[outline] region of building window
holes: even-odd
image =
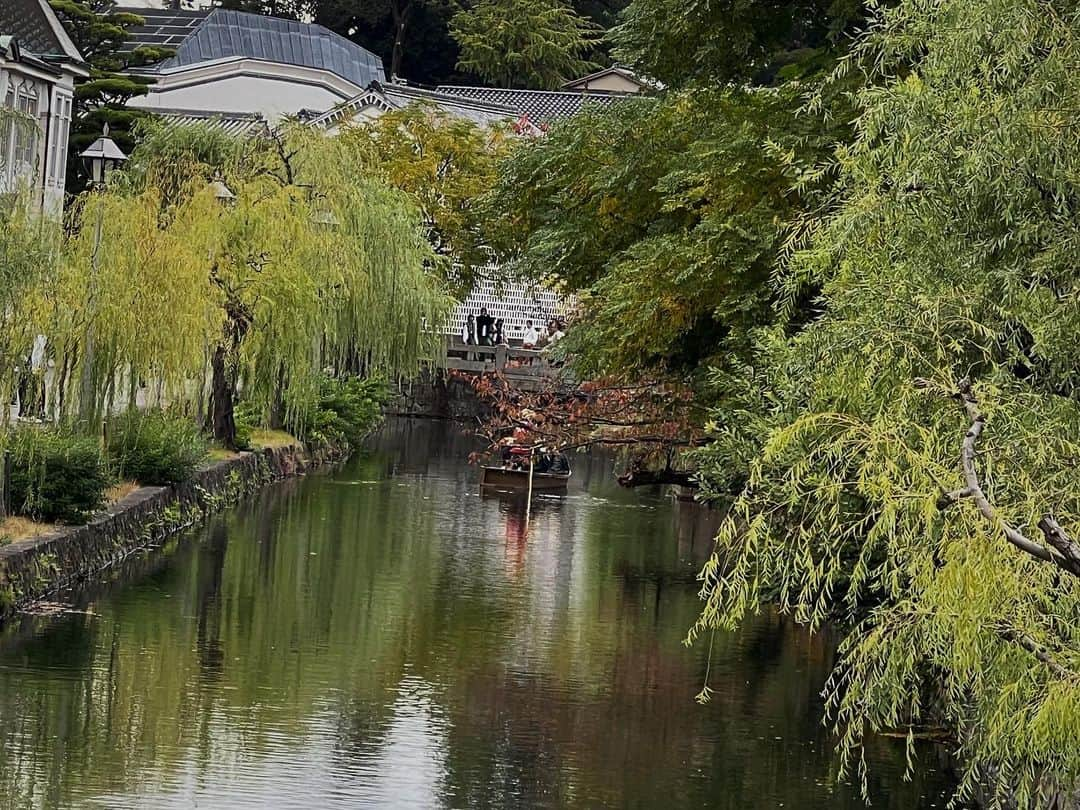
[[[16,109],[30,120],[20,123],[15,129],[14,158],[14,168],[17,173],[22,174],[29,172],[32,168],[35,161],[37,140],[38,98],[36,89],[31,86],[24,84],[18,91]]]
[[[4,106],[22,114],[25,118],[18,120],[9,120],[2,131],[3,138],[0,142],[0,162],[5,185],[10,189],[15,180],[32,174],[36,158],[39,104],[37,91],[35,85],[25,82],[17,86],[10,84],[5,95]]]
[[[57,94],[55,102],[51,143],[50,148],[48,184],[62,189],[65,185],[67,152],[72,110],[72,96]]]

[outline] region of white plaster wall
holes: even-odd
[[[574,89],[580,89],[611,92],[640,93],[642,89],[639,85],[618,74],[610,74],[575,85]]]
[[[256,76],[234,76],[210,80],[204,83],[175,88],[165,88],[128,101],[131,106],[151,109],[156,108],[214,112],[259,113],[269,120],[274,121],[284,116],[296,114],[302,109],[324,111],[350,97],[322,87]]]

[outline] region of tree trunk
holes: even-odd
[[[390,78],[392,82],[400,78],[401,66],[403,55],[405,36],[411,4],[411,0],[400,5],[396,2],[391,3],[391,10],[395,31],[395,35],[390,70]]]
[[[280,430],[284,428],[286,420],[286,408],[284,396],[285,382],[285,369],[283,363],[279,366],[273,401],[270,414],[270,427],[276,430]]]
[[[209,415],[213,438],[222,444],[227,449],[236,450],[236,428],[234,414],[234,391],[228,371],[228,350],[226,345],[222,343],[215,347],[211,360],[211,368],[212,376]]]

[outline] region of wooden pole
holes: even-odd
[[[11,455],[10,450],[5,449],[0,454],[0,518],[5,518],[9,515],[10,509],[10,483]]]
[[[530,454],[529,473],[527,495],[525,523],[526,532],[529,526],[531,515],[531,502],[533,487],[534,463],[534,449],[530,449]]]

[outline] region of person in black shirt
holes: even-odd
[[[486,307],[482,307],[479,315],[476,319],[477,341],[479,345],[486,346],[492,346],[494,337],[493,332],[494,318],[488,314]]]

